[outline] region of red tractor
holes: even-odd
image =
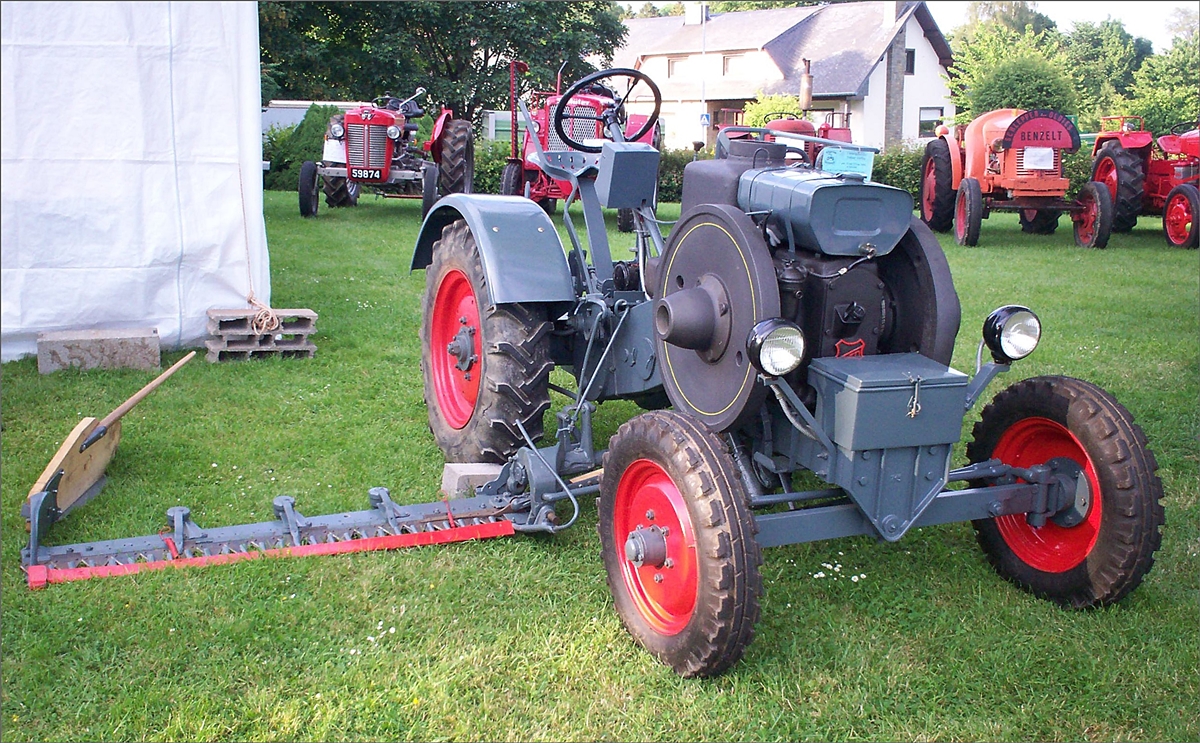
[[[852,143],[849,111],[827,113],[823,122],[818,126],[802,116],[789,112],[777,112],[768,114],[764,125],[767,129],[821,139],[848,143]],[[815,163],[818,155],[825,146],[819,142],[805,141],[801,147],[789,147],[789,154],[794,154],[809,164]],[[768,136],[766,141],[774,141],[774,137]]]
[[[1144,127],[1144,119],[1139,116],[1113,116],[1103,118],[1093,149],[1092,179],[1106,185],[1114,203],[1113,231],[1131,231],[1141,214],[1162,214],[1165,240],[1173,247],[1196,249],[1198,245],[1197,213],[1200,208],[1200,191],[1196,185],[1200,176],[1200,130],[1195,122],[1183,122],[1171,127],[1170,133],[1156,139]]]
[[[1063,173],[1063,156],[1079,149],[1080,137],[1072,120],[1053,110],[1002,109],[985,113],[952,135],[940,127],[939,136],[927,144],[922,164],[921,187],[921,219],[935,231],[944,232],[953,227],[957,244],[974,247],[978,242],[981,222],[993,210],[1018,211],[1023,232],[1035,234],[1052,234],[1062,212],[1069,212],[1074,225],[1075,241],[1080,247],[1105,248],[1112,228],[1113,212],[1112,196],[1102,183],[1092,181],[1082,186],[1074,201],[1065,198],[1070,183]]]
[[[572,111],[564,118],[571,131],[558,131],[552,125],[552,113],[561,99],[561,73],[554,92],[534,91],[531,95],[531,112],[533,131],[526,131],[522,144],[518,146],[516,74],[529,71],[525,62],[510,62],[511,155],[501,174],[501,195],[525,196],[536,202],[549,214],[554,214],[558,200],[567,198],[572,190],[569,182],[551,177],[538,165],[533,135],[537,137],[543,151],[552,152],[571,150],[566,140],[586,142],[604,139],[601,116],[605,110],[625,103],[616,90],[597,83],[571,99]],[[646,143],[661,150],[663,128],[650,115],[627,114],[625,125],[626,140]],[[618,228],[623,232],[633,231],[633,209],[618,209]]]
[[[317,215],[319,195],[323,188],[329,207],[355,206],[362,188],[367,187],[386,198],[422,198],[422,217],[441,195],[472,192],[473,186],[474,150],[470,121],[454,119],[450,110],[443,108],[434,125],[430,139],[420,145],[413,140],[419,127],[415,121],[426,114],[415,100],[426,93],[425,88],[418,88],[412,97],[402,100],[386,93],[371,103],[331,117],[327,130],[321,162],[306,161],[302,164],[299,181],[299,207],[302,217]]]

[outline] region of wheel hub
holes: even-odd
[[[463,326],[447,346],[447,353],[456,359],[454,366],[461,371],[468,372],[467,379],[469,379],[469,371],[478,360],[478,356],[473,353],[475,328],[467,324],[467,319],[463,316],[459,321]]]
[[[663,567],[667,560],[667,549],[666,532],[657,526],[652,526],[648,528],[639,525],[628,536],[624,548],[626,560],[636,568],[640,568],[647,565],[657,568]]]

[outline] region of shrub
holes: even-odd
[[[1041,56],[1034,54],[1024,54],[997,65],[989,74],[984,76],[973,90],[969,92],[970,109],[976,116],[989,111],[1007,108],[1030,109],[1050,109],[1066,114],[1076,113],[1077,97],[1071,80],[1065,72]]]
[[[686,165],[697,158],[697,153],[689,148],[670,150],[662,150],[660,157],[658,188],[658,203],[673,202],[678,203],[681,199],[683,176],[683,171]],[[700,150],[698,159],[710,159],[713,155],[707,150]]]
[[[270,190],[293,191],[297,189],[300,165],[307,160],[320,160],[323,148],[324,135],[330,118],[340,112],[336,106],[319,106],[315,104],[308,109],[303,120],[297,126],[284,128],[271,127],[268,131],[264,142],[263,159],[270,162],[270,170],[264,174],[264,188]]]
[[[500,185],[501,173],[511,153],[511,145],[508,139],[489,140],[477,138],[475,144],[474,176],[473,181],[475,193],[500,194]]]
[[[890,147],[884,152],[875,157],[872,173],[872,181],[904,189],[910,193],[916,202],[919,198],[921,174],[920,170],[925,144],[917,141],[909,141],[902,144]]]

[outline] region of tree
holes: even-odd
[[[1165,133],[1174,125],[1186,122],[1196,122],[1200,117],[1200,98],[1196,95],[1200,87],[1200,50],[1194,37],[1190,40],[1178,35],[1168,53],[1150,57],[1134,75],[1129,113],[1144,116],[1146,128],[1156,133]]]
[[[1129,94],[1136,71],[1153,52],[1150,40],[1132,37],[1125,29],[1121,21],[1109,19],[1099,23],[1081,22],[1075,24],[1073,30],[1063,38],[1067,58],[1079,97],[1080,126],[1089,131],[1098,130],[1101,117],[1120,107]]]
[[[720,13],[796,7],[801,7],[827,4],[828,0],[719,0],[707,4],[712,13]]]
[[[339,98],[355,100],[370,98],[387,90],[403,95],[423,85],[432,99],[450,106],[459,118],[473,118],[482,107],[508,108],[510,60],[527,62],[530,73],[519,80],[520,87],[553,88],[560,66],[567,81],[594,71],[584,58],[594,55],[607,63],[626,35],[615,5],[605,0],[584,0],[576,2],[426,2],[352,3],[332,2],[260,3],[260,35],[263,63],[272,64],[281,95],[306,99]]]
[[[1027,53],[999,64],[991,73],[983,77],[970,92],[971,111],[975,114],[1006,108],[1030,109],[1045,108],[1067,114],[1075,113],[1077,98],[1070,79],[1064,70],[1055,67],[1040,54]]]
[[[744,106],[742,124],[746,126],[761,127],[766,123],[766,118],[769,114],[778,112],[794,114],[799,117],[802,113],[799,98],[795,96],[783,95],[765,95],[760,92],[755,100],[750,101]]]
[[[1194,42],[1200,32],[1200,10],[1194,7],[1189,9],[1181,8],[1174,9],[1168,17],[1165,27],[1176,37],[1182,38],[1186,41]]]
[[[990,21],[977,26],[970,42],[955,49],[955,62],[947,79],[951,99],[958,112],[954,120],[959,124],[967,123],[979,114],[991,109],[977,110],[973,108],[972,94],[975,88],[1001,65],[1014,58],[1034,56],[1043,58],[1055,69],[1064,71],[1070,68],[1056,31],[1034,32],[1030,27],[1020,34],[999,23]]]
[[[1056,24],[1052,19],[1036,10],[1036,3],[1002,0],[990,2],[971,2],[968,8],[968,21],[966,25],[970,27],[990,22],[998,23],[1019,34],[1024,33],[1027,27],[1032,27],[1034,34],[1056,29]]]

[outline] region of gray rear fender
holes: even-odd
[[[564,250],[557,231],[543,209],[536,203],[523,197],[479,194],[451,194],[439,200],[426,216],[417,241],[410,270],[424,269],[431,263],[435,242],[440,239],[444,228],[457,220],[465,220],[479,249],[492,303],[574,302],[575,298],[573,283]]]

